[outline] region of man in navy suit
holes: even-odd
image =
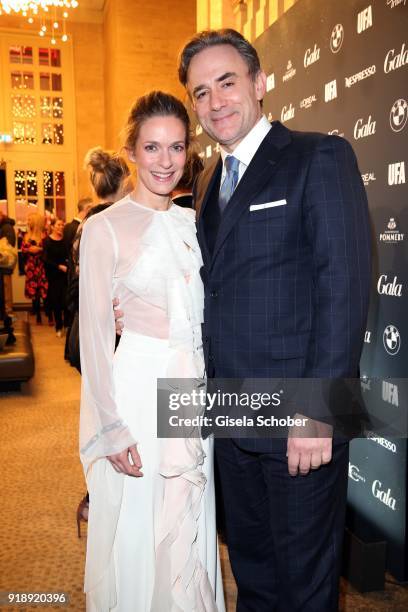
[[[237,31],[224,30],[198,33],[183,49],[179,66],[180,81],[186,86],[198,119],[206,133],[221,146],[221,157],[198,178],[194,200],[198,215],[198,234],[204,260],[203,277],[205,288],[204,343],[208,375],[220,378],[307,378],[324,379],[357,377],[369,299],[371,254],[366,196],[353,150],[344,139],[324,134],[293,132],[278,122],[269,123],[261,111],[266,81],[256,51]],[[323,435],[301,438],[293,432],[287,440],[217,439],[215,445],[225,510],[227,544],[238,591],[238,612],[331,612],[338,609],[338,588],[347,488],[348,444]]]

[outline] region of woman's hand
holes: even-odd
[[[142,464],[136,445],[133,445],[119,453],[107,456],[107,458],[118,473],[123,473],[130,476],[138,477],[142,477],[143,473],[141,472]]]
[[[114,298],[112,303],[113,303],[114,316],[115,320],[115,330],[117,335],[122,335],[124,325],[122,320],[124,315],[123,310],[122,312],[119,308],[118,310],[119,303],[119,299],[118,298]]]
[[[59,270],[65,273],[67,272],[67,266],[63,264],[59,264],[58,267]]]

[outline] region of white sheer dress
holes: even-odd
[[[193,211],[173,205],[166,211],[155,211],[139,204],[128,196],[85,222],[80,249],[80,327],[82,383],[80,429],[80,451],[90,497],[85,585],[88,612],[225,612],[216,536],[212,445],[208,440],[189,439],[158,440],[156,434],[156,378],[202,376],[204,368],[201,341],[203,293],[199,270],[203,262],[196,238]],[[105,457],[121,451],[136,442],[143,465],[143,478],[136,478],[117,473]],[[124,331],[116,353],[112,297],[118,297],[124,314]]]

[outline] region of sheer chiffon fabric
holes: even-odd
[[[153,211],[127,197],[87,221],[82,234],[80,257],[80,327],[82,382],[80,432],[80,451],[90,495],[85,587],[88,611],[143,612],[224,612],[224,606],[216,538],[211,446],[198,438],[158,440],[156,436],[156,378],[161,377],[202,377],[204,369],[201,341],[203,290],[199,273],[202,261],[196,238],[193,211],[172,205],[167,211]],[[136,442],[141,455],[144,477],[135,478],[116,473],[105,456],[119,452]],[[118,297],[123,311],[125,332],[116,352],[112,297]]]

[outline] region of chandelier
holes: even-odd
[[[66,30],[66,22],[69,17],[68,10],[77,8],[79,4],[77,0],[0,0],[0,15],[5,14],[17,14],[27,19],[29,24],[34,24],[38,23],[39,29],[38,33],[40,37],[51,37],[51,44],[56,44],[59,37],[62,42],[68,41],[68,36]]]

